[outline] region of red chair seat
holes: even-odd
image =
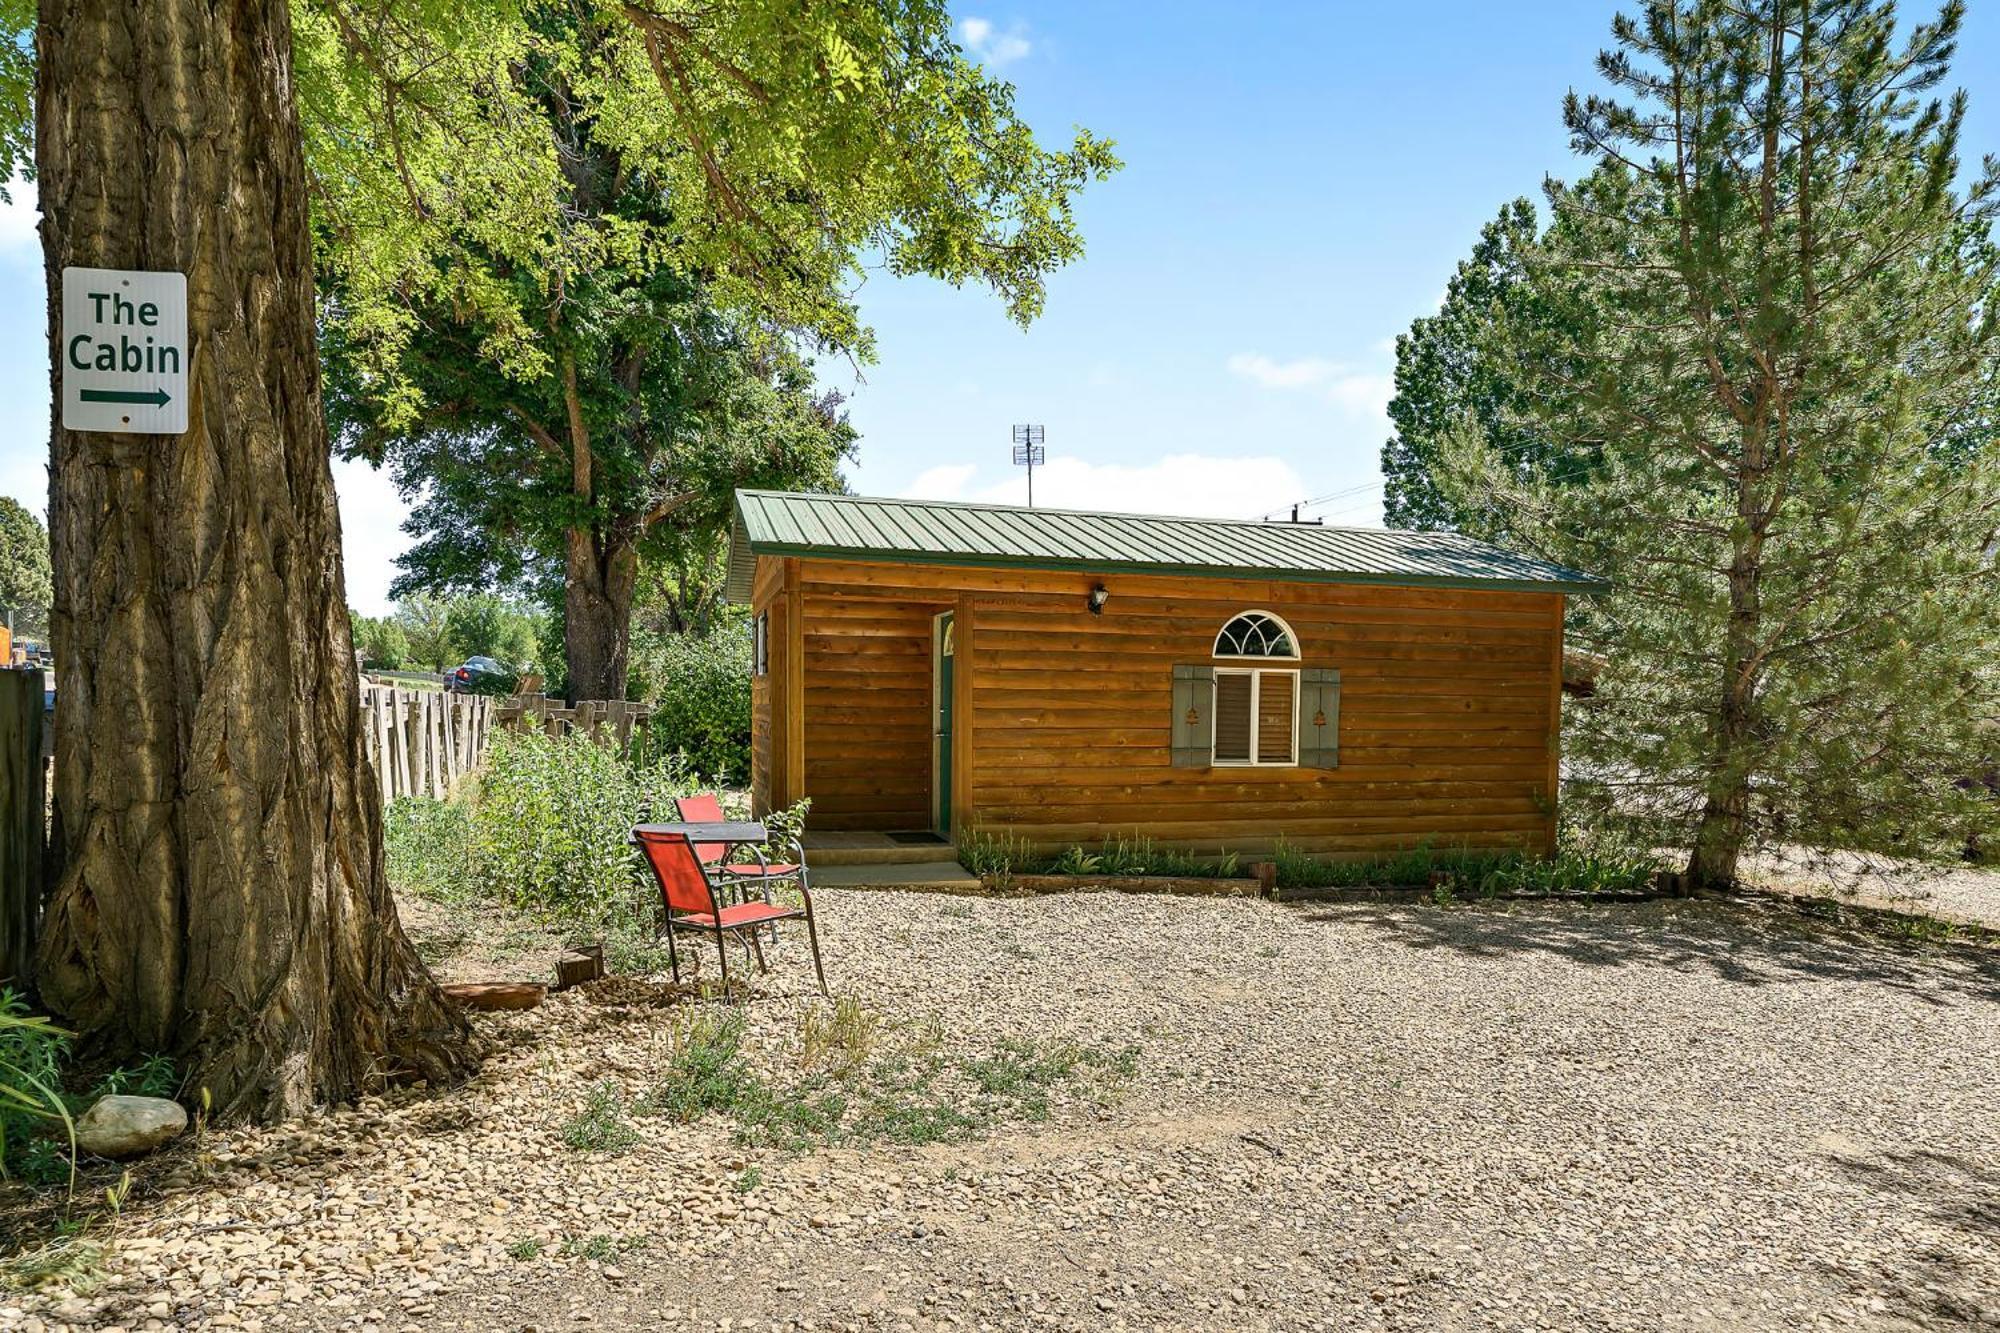
[[[800,909],[759,901],[723,908],[720,913],[720,926],[726,930],[763,922],[801,917],[805,913]],[[716,915],[708,913],[677,914],[673,919],[675,923],[704,928],[714,928],[718,923]]]
[[[757,877],[790,875],[798,872],[800,867],[794,864],[774,863],[763,865],[752,863],[736,863],[713,868],[718,869],[723,873],[732,875]]]

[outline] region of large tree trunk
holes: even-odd
[[[568,532],[565,580],[565,646],[570,700],[587,699],[623,700],[627,689],[631,616],[639,562],[631,544],[605,541],[586,529],[575,528]]]
[[[403,933],[384,877],[377,786],[367,775],[319,379],[301,139],[293,99],[287,0],[40,0],[36,123],[52,352],[60,334],[61,270],[69,265],[185,271],[189,298],[190,428],[184,436],[80,434],[53,427],[51,525],[55,575],[56,797],[66,854],[42,941],[39,986],[48,1002],[109,1053],[168,1051],[225,1114],[280,1116],[394,1075],[453,1077],[469,1067],[467,1028],[438,992]]]
[[[1758,643],[1762,626],[1761,603],[1762,556],[1769,520],[1758,485],[1767,457],[1766,441],[1755,431],[1746,438],[1742,472],[1737,481],[1738,527],[1728,578],[1729,608],[1723,651],[1721,691],[1703,809],[1697,828],[1684,881],[1692,891],[1727,891],[1736,888],[1740,858],[1750,833],[1751,776],[1760,739],[1757,695],[1761,677]]]

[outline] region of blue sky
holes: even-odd
[[[1501,203],[1575,169],[1557,113],[1565,89],[1593,86],[1592,60],[1608,36],[1611,0],[1376,4],[1071,3],[960,5],[960,36],[1018,86],[1023,113],[1051,141],[1079,123],[1116,140],[1127,168],[1081,201],[1087,257],[1051,280],[1047,314],[1022,332],[987,293],[873,273],[860,294],[880,350],[857,384],[845,364],[823,366],[827,382],[850,390],[862,447],[852,483],[864,493],[1020,501],[1024,482],[1007,461],[1012,422],[1045,424],[1050,462],[1035,481],[1039,504],[1249,517],[1336,492],[1310,512],[1340,523],[1375,525],[1395,334],[1434,308],[1454,265]],[[45,509],[48,390],[40,261],[28,205],[0,214],[0,418],[11,424],[0,450],[0,491]],[[394,490],[362,466],[338,466],[352,602],[379,611],[403,538]],[[1973,95],[1967,154],[2000,151],[2000,0],[1975,1],[1953,77]]]

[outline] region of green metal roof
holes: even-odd
[[[1515,554],[1460,534],[1027,508],[997,505],[744,490],[738,492],[726,591],[731,602],[748,602],[756,555],[785,555],[898,563],[1264,578],[1301,581],[1576,592],[1601,591],[1607,582],[1575,569]]]

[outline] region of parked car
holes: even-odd
[[[460,666],[446,674],[445,685],[448,692],[494,695],[514,692],[518,678],[517,673],[496,660],[486,656],[472,656]]]

